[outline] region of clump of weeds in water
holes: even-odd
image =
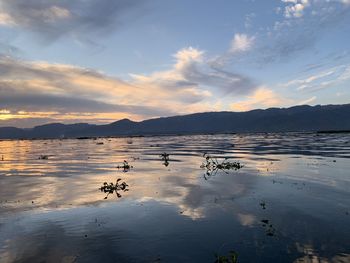
[[[261,208],[265,210],[266,208],[266,203],[267,202],[264,201],[260,202],[260,204]]]
[[[165,151],[164,153],[160,154],[160,156],[163,162],[163,165],[167,167],[169,164],[169,153],[168,155]]]
[[[238,263],[238,254],[234,251],[230,251],[228,256],[224,256],[216,254],[215,255],[216,260],[215,261],[214,263]]]
[[[238,162],[234,162],[228,161],[228,158],[226,158],[221,162],[220,162],[215,158],[212,157],[206,153],[204,153],[203,158],[204,156],[205,160],[200,167],[206,169],[206,173],[205,173],[204,177],[207,181],[207,178],[216,174],[219,170],[224,172],[228,175],[228,170],[238,170],[240,169],[244,166]]]
[[[119,165],[115,168],[119,169],[123,169],[123,172],[127,172],[132,168],[134,167],[130,165],[129,164],[126,160],[124,160],[122,165]]]
[[[125,182],[119,183],[121,180],[119,177],[114,185],[112,182],[108,184],[107,182],[104,182],[102,186],[98,189],[102,192],[107,193],[107,196],[103,199],[107,199],[109,195],[109,194],[113,194],[115,192],[118,198],[122,197],[120,193],[118,192],[124,192],[129,191],[128,186]]]
[[[38,159],[41,160],[48,160],[49,158],[49,156],[47,155],[40,155]]]
[[[262,225],[265,229],[266,231],[266,235],[269,236],[274,236],[276,231],[272,224],[270,223],[268,219],[263,219],[262,221],[261,219]]]

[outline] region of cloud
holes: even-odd
[[[259,65],[265,65],[271,63],[287,61],[292,58],[314,47],[318,40],[325,36],[329,31],[345,22],[349,18],[350,6],[337,0],[329,1],[311,0],[307,1],[303,0],[287,0],[283,2],[285,12],[281,15],[281,19],[275,22],[273,28],[266,29],[266,35],[260,34],[256,42],[255,48],[256,52],[253,58]]]
[[[148,76],[142,75],[132,75],[137,85],[156,86],[163,87],[174,90],[185,90],[190,91],[198,96],[210,97],[212,93],[217,93],[225,95],[231,94],[238,95],[245,95],[250,93],[256,89],[256,85],[252,79],[242,74],[234,72],[229,72],[220,66],[211,64],[211,60],[206,58],[203,51],[190,47],[178,51],[174,56],[176,60],[172,69],[165,71],[156,72]]]
[[[292,80],[284,84],[283,86],[287,87],[292,86],[297,86],[297,90],[302,90],[307,88],[311,85],[316,81],[320,80],[333,75],[336,73],[337,69],[338,68],[333,68],[326,71],[320,72],[319,72],[316,74],[310,75],[307,77],[303,79],[300,79]]]
[[[236,33],[231,40],[229,49],[225,52],[211,59],[208,63],[212,68],[223,68],[230,64],[230,63],[234,61],[236,62],[244,56],[247,55],[248,51],[252,50],[255,44],[255,40],[256,40],[255,36],[249,36],[245,34]],[[252,14],[251,13],[248,17],[252,16]]]
[[[252,27],[253,21],[253,20],[256,16],[256,14],[254,13],[249,13],[251,14],[247,14],[245,17],[244,25],[246,29],[248,29]]]
[[[292,59],[306,51],[311,49],[316,46],[317,41],[327,34],[331,30],[336,27],[345,24],[349,18],[350,6],[339,0],[322,1],[320,0],[282,0],[283,6],[276,8],[277,15],[281,18],[273,23],[272,27],[261,28],[252,36],[242,33],[236,33],[231,41],[230,46],[227,52],[212,59],[211,64],[220,67],[225,67],[242,62],[246,64],[261,67],[267,64],[286,62]]]
[[[122,105],[105,103],[103,102],[90,99],[72,98],[65,96],[34,94],[14,94],[10,92],[1,92],[1,107],[8,109],[11,109],[17,112],[24,111],[40,112],[44,110],[57,112],[61,114],[70,113],[84,113],[88,112],[93,113],[99,113],[120,112],[143,116],[159,116],[163,114],[171,114],[171,111],[164,110],[160,110],[156,108],[134,105]]]
[[[297,105],[309,105],[309,104],[314,102],[317,98],[318,97],[314,96],[310,98],[299,102]]]
[[[325,69],[329,68],[333,65],[337,65],[346,64],[349,60],[350,56],[350,52],[346,51],[343,51],[339,52],[332,52],[325,56],[321,58],[319,58],[317,62],[308,64],[299,71],[304,73],[308,72],[312,72],[316,70]]]
[[[146,75],[132,75],[132,80],[126,81],[105,74],[96,70],[64,64],[56,64],[43,61],[25,61],[7,56],[0,56],[0,109],[10,112],[0,116],[2,126],[6,125],[5,119],[9,124],[11,118],[31,118],[37,122],[38,118],[63,121],[90,120],[95,116],[94,122],[109,122],[121,117],[127,117],[138,120],[153,117],[165,116],[220,109],[220,99],[223,94],[245,95],[253,91],[255,87],[250,79],[239,74],[225,71],[219,67],[215,69],[209,66],[205,57],[204,52],[190,47],[178,51],[174,56],[175,62],[171,69]],[[212,96],[215,91],[220,96]]]
[[[129,23],[138,16],[132,13],[141,9],[145,1],[129,0],[101,0],[97,1],[93,0],[52,0],[48,1],[26,0],[0,0],[0,25],[25,29],[36,33],[48,40],[53,40],[65,35],[69,35],[79,37],[84,35],[87,36],[97,32],[107,32],[118,27],[127,22]]]
[[[20,117],[17,112],[27,112],[26,117],[31,118],[36,113],[49,113],[45,118],[56,118],[61,115],[60,119],[69,118],[73,115],[96,114],[96,121],[104,120],[104,116],[116,117],[110,113],[117,113],[121,116],[136,119],[142,119],[148,117],[175,115],[180,109],[186,109],[186,105],[192,105],[192,101],[180,100],[187,95],[195,99],[195,93],[181,90],[176,92],[164,91],[157,87],[148,89],[125,82],[119,79],[108,76],[95,70],[62,64],[53,64],[38,61],[32,62],[24,61],[0,55],[0,109],[11,111],[5,119]],[[167,102],[164,106],[163,102]],[[0,119],[4,119],[3,115]]]
[[[22,51],[18,48],[10,44],[3,41],[0,41],[0,56],[3,55],[16,55],[22,53]]]
[[[286,104],[290,104],[292,101],[285,98],[276,93],[272,90],[267,88],[268,87],[260,87],[259,89],[255,91],[252,95],[248,96],[247,95],[247,99],[240,102],[235,103],[231,104],[231,109],[235,111],[246,111],[259,108],[263,108],[276,107],[282,106]]]
[[[231,42],[230,52],[233,53],[245,52],[251,49],[254,43],[255,37],[249,37],[248,35],[244,34],[235,34],[234,37]]]
[[[325,70],[313,73],[298,79],[291,80],[284,84],[281,85],[285,87],[290,87],[294,88],[299,91],[309,91],[313,92],[318,90],[336,86],[350,79],[350,65],[341,65],[339,66],[333,67]]]
[[[286,6],[285,9],[284,16],[287,18],[295,17],[296,18],[302,17],[304,13],[304,9],[308,7],[310,5],[309,0],[283,0],[281,1],[289,4],[291,5]]]
[[[131,80],[125,81],[105,74],[96,70],[64,64],[56,64],[43,61],[25,61],[7,56],[0,56],[0,109],[11,111],[5,115],[3,114],[0,120],[15,118],[42,118],[66,121],[89,119],[93,113],[96,117],[95,122],[105,122],[114,121],[117,115],[138,120],[146,118],[191,113],[201,111],[212,111],[221,110],[223,106],[222,99],[231,96],[237,97],[249,95],[256,90],[257,86],[252,79],[239,73],[228,71],[222,67],[212,65],[202,50],[189,47],[179,50],[174,56],[175,60],[173,66],[167,70],[154,72],[146,75],[131,74]]]

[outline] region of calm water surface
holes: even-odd
[[[310,134],[292,133],[287,134],[217,135],[71,140],[36,140],[0,141],[0,262],[215,262],[215,253],[226,257],[231,250],[236,252],[240,262],[350,262],[350,134]],[[226,173],[222,171],[204,177],[206,172],[201,166],[205,152],[221,161],[227,158],[245,165],[242,169]],[[129,185],[129,192],[118,191],[120,198],[115,193],[108,196],[99,190],[104,182],[115,182],[119,177]],[[126,172],[117,168],[126,159],[133,168]],[[170,154],[169,166],[165,166],[159,155],[164,152]],[[48,155],[48,159],[38,159],[42,155]]]

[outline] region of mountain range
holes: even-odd
[[[279,132],[304,132],[327,131],[339,131],[350,130],[350,104],[342,105],[324,105],[310,106],[306,105],[287,108],[271,108],[264,110],[253,110],[245,112],[214,112],[198,113],[178,116],[150,119],[138,122],[132,121],[128,119],[123,119],[109,124],[101,125],[97,125],[84,123],[70,124],[53,123],[24,129],[12,127],[0,127],[0,139],[29,139],[52,138],[71,138],[94,137],[122,136],[175,135],[198,134],[227,133]]]

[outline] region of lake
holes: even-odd
[[[231,256],[238,257],[238,262],[350,262],[350,134],[287,133],[283,134],[241,134],[148,137],[46,140],[26,140],[0,141],[0,262],[230,262]],[[237,162],[244,166],[238,170],[207,169],[206,164],[208,154],[213,162]],[[98,189],[112,183],[115,188],[118,179],[118,192]],[[161,153],[170,154],[162,159]]]

